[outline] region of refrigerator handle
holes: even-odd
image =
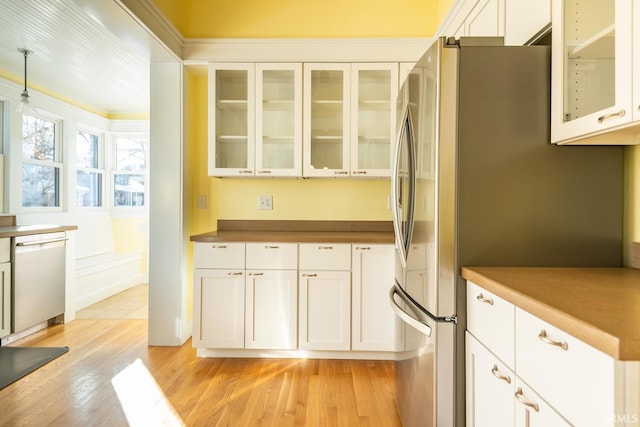
[[[397,295],[406,303],[410,304],[410,302],[405,300],[403,295],[397,291],[395,285],[390,289],[389,295],[392,308],[397,315],[405,322],[425,335],[429,337],[431,336],[432,331],[431,327],[427,324],[415,318],[409,313],[402,308],[395,300],[395,295]]]
[[[395,246],[399,253],[399,257],[402,267],[406,268],[407,257],[405,237],[409,237],[403,235],[399,208],[398,207],[399,201],[398,186],[400,163],[400,159],[402,140],[407,130],[405,123],[408,119],[409,107],[407,104],[404,110],[400,128],[398,132],[396,142],[391,174],[391,193],[392,205],[391,207],[395,238]]]

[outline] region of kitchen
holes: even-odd
[[[306,218],[361,220],[389,220],[389,213],[387,209],[388,183],[340,181],[321,182],[312,180],[302,181],[287,181],[280,184],[282,188],[275,188],[272,182],[230,180],[226,181],[212,181],[206,178],[206,156],[202,155],[206,139],[201,128],[193,128],[187,124],[186,129],[201,136],[195,136],[200,147],[191,157],[199,159],[195,168],[190,162],[188,170],[193,173],[194,190],[186,201],[186,216],[194,220],[188,223],[189,230],[185,233],[169,235],[170,242],[179,242],[189,235],[208,231],[215,228],[215,218],[253,218],[257,213],[255,202],[257,195],[268,194],[274,195],[274,211],[264,213],[267,219],[278,219],[276,215],[283,215],[282,219],[288,219],[281,209],[299,209],[299,217]],[[182,278],[179,266],[175,266],[176,260],[188,259],[190,253],[178,244],[166,250],[175,252],[165,255],[172,263],[154,270],[154,263],[161,263],[150,254],[151,281],[156,280],[167,288],[159,287],[166,295],[151,295],[152,307],[156,297],[171,314],[151,309],[150,322],[160,327],[149,337],[159,343],[181,343],[188,334],[188,321],[184,322],[184,330],[175,327],[175,319],[189,319],[190,281]],[[630,197],[626,198],[629,224],[625,235],[629,241],[638,240],[634,212],[638,211],[634,190],[627,190]],[[638,182],[632,173],[637,170],[637,149],[626,149],[625,161],[629,164],[627,182]],[[209,211],[200,211],[190,207],[197,206],[195,198],[199,195],[208,195]],[[190,87],[201,88],[195,92],[206,93],[203,79],[196,75],[187,80]],[[152,224],[151,239],[175,231],[162,229],[155,235]],[[190,105],[192,110],[203,111],[196,106],[204,99],[189,97],[196,105]],[[334,201],[328,206],[317,202],[326,199],[329,193]],[[182,291],[175,291],[176,279],[185,284]],[[183,218],[179,212],[169,219],[168,224],[175,223],[176,218]],[[169,190],[177,193],[178,198],[182,192],[169,184]],[[345,34],[335,34],[341,37],[355,36],[344,29]],[[442,5],[443,11],[437,16],[444,16],[449,5]],[[233,205],[222,202],[226,200],[238,200]],[[176,267],[164,275],[165,268],[171,268]],[[204,123],[207,118],[199,118],[200,123]],[[153,273],[165,276],[154,278]],[[415,33],[420,37],[430,34]],[[243,36],[232,32],[230,36]],[[171,167],[181,169],[172,162]],[[362,198],[353,198],[354,193]],[[186,143],[191,150],[192,144]],[[369,34],[362,32],[360,36]]]

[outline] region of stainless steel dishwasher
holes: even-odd
[[[12,332],[19,332],[65,313],[65,282],[66,236],[65,232],[50,233],[36,234],[14,237],[13,242],[13,277]]]

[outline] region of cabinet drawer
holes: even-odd
[[[481,342],[513,370],[514,366],[514,351],[515,347],[514,340],[514,305],[500,298],[471,282],[467,282],[467,329]]]
[[[319,243],[317,244],[300,244],[299,249],[299,270],[350,270],[351,266],[351,244],[345,244]]]
[[[616,413],[614,400],[615,396],[615,360],[607,355],[521,309],[516,308],[516,360],[517,374],[573,425],[582,426],[603,426],[611,424],[611,415]]]
[[[297,244],[293,243],[246,243],[246,269],[275,270],[297,270]]]
[[[221,243],[194,243],[194,268],[213,268],[236,269],[245,269],[245,243]]]

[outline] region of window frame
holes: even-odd
[[[107,162],[105,156],[106,151],[105,132],[101,130],[91,128],[86,126],[78,125],[75,134],[75,157],[74,161],[75,165],[75,187],[68,190],[75,192],[75,205],[71,208],[83,211],[103,211],[107,209],[107,204],[106,197],[108,193],[108,186],[106,181],[107,171]],[[79,205],[78,194],[78,183],[77,178],[79,172],[92,173],[100,174],[100,193],[101,203],[97,206],[89,206]],[[79,166],[78,157],[78,139],[80,133],[86,133],[97,136],[98,140],[97,159],[98,167],[83,167]]]
[[[115,215],[119,216],[128,215],[137,215],[148,212],[149,178],[149,133],[125,132],[114,132],[110,134],[111,140],[111,147],[110,184],[109,195],[111,208]],[[115,179],[116,175],[143,175],[144,179],[143,206],[116,205],[115,201],[116,193],[116,186]],[[134,171],[119,169],[117,168],[118,140],[120,139],[143,140],[145,167],[144,171]]]
[[[55,118],[39,112],[21,115],[20,136],[20,208],[26,211],[34,212],[41,211],[63,211],[65,208],[65,197],[66,189],[64,161],[64,153],[63,126],[64,120],[60,118]],[[55,198],[58,204],[47,206],[26,206],[24,198],[24,165],[36,165],[51,167],[57,169],[56,184],[56,193]],[[52,161],[27,158],[24,155],[24,143],[25,137],[24,130],[26,118],[31,118],[53,123],[54,125],[54,152]]]

